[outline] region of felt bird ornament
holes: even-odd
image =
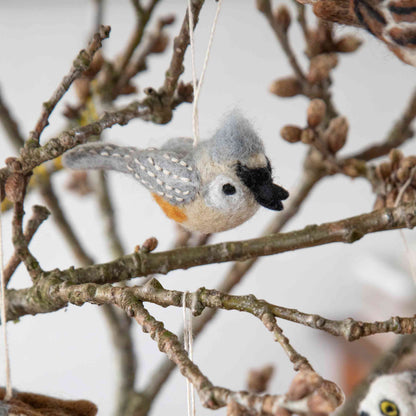
[[[190,230],[205,233],[224,231],[238,226],[254,215],[260,205],[273,210],[283,210],[282,201],[290,195],[285,189],[273,183],[270,163],[264,152],[264,146],[249,122],[236,111],[227,116],[211,139],[200,142],[194,147],[192,140],[187,138],[172,139],[159,149],[151,148],[141,150],[134,147],[123,147],[111,144],[87,144],[79,146],[65,154],[63,158],[64,165],[72,169],[102,169],[113,170],[129,174],[146,187],[167,216]]]
[[[416,371],[408,371],[400,373],[380,376],[373,381],[366,396],[359,406],[359,416],[416,416]]]

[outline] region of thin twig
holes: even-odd
[[[23,203],[22,201],[17,201],[14,203],[14,207],[12,223],[12,239],[15,250],[15,252],[24,264],[33,281],[36,281],[43,272],[37,260],[32,254],[28,248],[25,236],[23,232],[22,226],[24,214]]]
[[[276,36],[284,51],[294,72],[300,81],[304,83],[307,80],[302,70],[294,53],[288,40],[287,34],[277,22],[273,15],[270,0],[260,0],[261,6],[259,9],[264,15],[267,19]]]
[[[94,34],[93,38],[86,50],[81,50],[75,59],[69,72],[62,80],[58,87],[54,92],[49,100],[43,103],[43,108],[39,120],[38,120],[34,129],[30,134],[30,139],[39,142],[40,135],[49,123],[48,120],[55,107],[60,100],[69,88],[74,80],[80,76],[90,65],[96,52],[102,45],[103,40],[109,37],[110,30],[110,26],[101,26],[98,32]]]
[[[176,88],[180,76],[184,70],[183,62],[185,53],[190,41],[189,34],[189,22],[188,13],[186,12],[179,34],[174,40],[173,49],[173,53],[169,67],[166,73],[164,84],[162,88],[164,94],[170,99],[172,98]],[[192,12],[194,27],[197,25],[200,11],[205,0],[192,0]]]
[[[27,245],[28,244],[39,227],[48,217],[50,213],[45,207],[36,205],[32,207],[33,214],[26,226],[24,233],[24,237]],[[4,269],[4,278],[6,286],[9,282],[13,274],[19,265],[21,260],[16,252],[10,257],[9,261]]]

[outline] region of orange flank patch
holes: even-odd
[[[172,205],[160,196],[156,194],[152,194],[153,197],[158,204],[166,215],[169,218],[179,223],[181,223],[188,219],[187,218],[187,217],[183,211],[183,210],[176,206]]]

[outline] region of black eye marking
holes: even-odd
[[[236,188],[232,185],[228,183],[226,184],[224,184],[222,188],[224,194],[227,195],[232,195],[236,193]]]

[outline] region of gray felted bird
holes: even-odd
[[[416,416],[416,371],[408,371],[400,373],[380,376],[373,381],[366,396],[360,404],[359,409],[359,416]]]
[[[285,189],[273,183],[270,163],[264,152],[264,146],[247,119],[237,112],[232,112],[225,119],[222,125],[209,140],[201,141],[194,147],[192,140],[187,138],[172,139],[159,149],[151,148],[141,150],[134,147],[124,147],[111,144],[87,144],[79,146],[63,155],[63,164],[72,169],[102,169],[119,171],[131,175],[148,189],[167,216],[190,230],[208,233],[223,231],[236,227],[252,217],[260,205],[273,210],[283,210],[282,201],[290,195]]]

